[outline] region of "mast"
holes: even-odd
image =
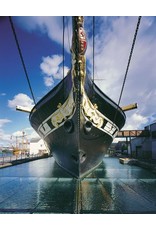
[[[81,91],[81,86],[83,90],[85,80],[86,72],[86,66],[85,53],[87,45],[86,38],[86,36],[83,25],[84,25],[84,17],[82,16],[75,16],[72,18],[73,24],[73,29],[72,46],[71,50],[72,56],[72,77],[75,90]]]

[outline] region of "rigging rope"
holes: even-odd
[[[136,41],[136,39],[139,27],[141,19],[141,15],[140,17],[139,15],[138,20],[134,36],[132,45],[129,57],[127,66],[125,74],[123,83],[120,94],[118,102],[118,106],[119,106],[123,92],[123,91],[125,84],[129,68],[133,52],[135,43]]]
[[[65,20],[63,15],[63,46],[62,50],[63,56],[63,81],[64,79],[64,49],[65,35]]]
[[[71,49],[70,37],[72,36],[70,36],[71,34],[69,30],[69,21],[68,17],[66,17],[67,29],[68,42],[69,50]],[[71,55],[70,56],[71,58]]]
[[[18,50],[21,60],[25,74],[30,90],[35,106],[36,104],[36,103],[32,88],[30,82],[29,77],[27,72],[25,63],[23,57],[21,49],[19,45],[18,39],[17,38],[16,33],[13,22],[11,16],[9,16],[9,18],[11,26],[15,40]],[[49,149],[44,139],[43,140],[43,141],[48,152],[49,154]],[[37,112],[39,119],[41,119],[41,115],[38,110],[38,114]],[[44,129],[45,129],[43,125],[42,123],[43,130]]]
[[[115,123],[115,121],[116,119],[119,106],[119,105],[121,101],[122,96],[125,84],[126,81],[129,68],[132,56],[135,44],[137,35],[138,33],[139,27],[141,20],[141,16],[139,16],[138,19],[136,28],[133,40],[132,45],[129,56],[128,61],[127,68],[126,66],[126,71],[125,73],[123,82],[119,98],[118,102],[117,106],[118,104],[118,109],[117,107],[116,112],[115,114],[113,123]]]
[[[94,78],[94,73],[95,61],[94,57],[95,53],[95,38],[94,40],[95,36],[95,18],[93,15],[93,84],[95,79]]]
[[[20,57],[23,67],[25,74],[29,87],[31,94],[35,105],[36,103],[34,95],[30,82],[27,70],[26,71],[26,66],[24,61],[21,49],[19,45],[18,39],[16,33],[13,22],[11,16],[9,16],[9,18],[11,26],[15,40],[18,50]]]
[[[94,60],[95,52],[95,17],[93,16],[92,20],[93,22],[92,32],[93,30],[92,34],[93,33],[92,37],[93,35],[93,41],[92,39],[93,45],[93,70],[92,68],[93,73],[91,74],[93,74],[93,78],[92,91],[92,97],[94,102],[95,96],[94,86],[95,78],[95,58]]]

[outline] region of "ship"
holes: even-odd
[[[72,19],[72,39],[71,56],[72,58],[71,69],[58,85],[57,85],[40,100],[32,109],[29,116],[30,124],[45,142],[49,150],[55,159],[56,163],[69,173],[72,177],[81,178],[85,177],[101,163],[107,151],[120,129],[124,126],[126,119],[125,113],[118,105],[99,89],[88,72],[86,66],[86,59],[85,55],[87,47],[87,43],[86,34],[84,28],[84,16],[74,16]]]
[[[15,144],[11,144],[12,146],[12,151],[13,155],[17,156],[22,155],[28,155],[29,153],[29,143],[27,139],[27,136],[23,130],[22,132],[22,136],[16,136],[15,139],[16,139]],[[13,138],[13,136],[11,136],[11,141]],[[18,140],[19,138],[20,140],[20,141]]]

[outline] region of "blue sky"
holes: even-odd
[[[18,17],[12,17],[14,23],[17,35],[21,48],[36,101],[37,101],[58,83],[62,78],[62,17]],[[27,82],[9,22],[8,17],[0,18],[0,106],[0,146],[10,143],[10,136],[20,135],[23,130],[27,133],[29,138],[36,135],[29,123],[28,114],[15,111],[15,105],[33,106],[33,100]],[[142,18],[138,35],[123,95],[120,106],[138,102],[138,109],[127,113],[127,121],[124,129],[141,129],[145,126],[155,121],[156,117],[155,105],[156,91],[156,72],[155,68],[156,58],[156,42],[155,38],[156,34],[156,18],[151,16]],[[129,54],[137,22],[137,17],[98,17],[95,18],[95,74],[96,84],[111,98],[117,103],[127,64]],[[71,31],[71,18],[66,16],[65,21],[66,25],[65,32],[65,72],[67,72],[71,65],[70,61]],[[92,17],[85,17],[85,29],[87,33],[88,45],[86,56],[87,56],[87,64],[90,69],[92,66]]]

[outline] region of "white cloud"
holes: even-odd
[[[15,109],[17,105],[25,107],[29,107],[32,108],[34,106],[33,101],[28,95],[22,93],[18,93],[20,94],[15,95],[13,99],[12,100],[8,100],[8,105],[11,109]]]
[[[7,119],[0,119],[0,128],[4,126],[6,124],[11,122],[11,120]]]
[[[24,129],[24,131],[27,136],[27,138],[29,141],[34,138],[40,138],[40,137],[35,130],[31,127],[28,127]]]
[[[5,132],[3,129],[0,129],[0,144],[3,145],[7,143],[7,145],[9,141],[10,142],[11,135],[6,133]]]
[[[140,114],[139,115],[136,111],[136,113],[133,113],[129,118],[128,116],[126,124],[124,128],[124,129],[129,130],[136,130],[141,128],[139,127],[144,127],[147,123],[148,122],[148,118]]]
[[[95,59],[95,79],[103,79],[103,81],[97,81],[96,84],[108,95],[113,99],[117,101],[121,87],[126,67],[133,36],[136,23],[136,17],[128,19],[124,17],[114,18],[109,19],[109,27],[104,26],[106,19],[104,18],[101,24],[101,29],[102,27],[106,28],[102,31],[99,27],[100,32],[95,38],[95,48],[96,52]],[[91,43],[89,40],[89,49],[91,49]],[[91,58],[92,53],[91,51],[88,58]]]
[[[58,70],[58,71],[55,76],[55,79],[62,79],[63,77],[63,67],[60,67]],[[66,66],[64,66],[64,75],[66,76],[69,70],[70,69]]]
[[[22,137],[23,135],[23,131],[17,131],[13,133],[12,132],[12,136],[17,137]],[[25,133],[24,134],[25,136]]]
[[[52,76],[45,76],[44,78],[44,82],[45,86],[50,87],[54,85],[54,81]]]
[[[120,105],[122,106],[137,102],[138,106],[137,113],[133,112],[126,112],[127,120],[125,128],[143,128],[143,126],[147,124],[155,112],[155,100],[156,92],[155,88],[156,82],[156,69],[154,69],[156,57],[156,51],[155,32],[156,32],[154,19],[150,17],[143,17],[140,26],[128,74]],[[136,26],[137,21],[137,17],[111,17],[107,18],[103,18],[103,22],[99,25],[98,30],[101,32],[95,36],[95,79],[104,79],[95,82],[102,90],[106,94],[115,101],[118,102],[119,96],[125,73]],[[89,41],[87,55],[88,59],[92,61],[92,47],[91,38]]]
[[[28,128],[24,128],[24,131],[32,131],[34,129],[31,127],[26,127]]]
[[[22,138],[24,141],[26,140],[29,141],[34,138],[39,138],[39,136],[35,130],[31,127],[27,127],[27,128],[22,129],[24,130],[18,130],[7,136],[10,138],[6,139],[6,141],[8,141],[14,145],[16,144],[16,139],[17,137],[17,141],[20,142],[22,141]],[[25,138],[23,139],[23,136]]]
[[[43,73],[49,76],[52,75],[56,75],[59,69],[59,65],[62,63],[63,59],[62,55],[52,55],[54,56],[49,57],[51,56],[43,57],[42,60],[42,64],[41,62],[40,67]]]
[[[44,73],[44,84],[48,87],[49,87],[53,86],[54,82],[54,79],[63,79],[63,67],[59,65],[61,65],[63,60],[63,56],[61,55],[54,55],[52,56],[42,57],[42,63],[40,65],[40,70],[41,68],[43,75]],[[66,75],[69,69],[69,68],[65,66],[64,69],[64,75]]]
[[[30,32],[34,31],[37,32],[37,31],[43,34],[47,34],[50,39],[58,43],[59,44],[63,44],[63,34],[62,30],[63,26],[63,17],[57,16],[53,16],[49,17],[45,16],[41,16],[36,17],[17,17],[16,20],[20,26]],[[65,30],[67,34],[67,30],[68,31],[68,35],[66,39],[65,40],[65,47],[68,52],[70,51],[70,45],[68,41],[68,37],[69,35],[70,37],[70,42],[71,40],[71,32],[67,28],[67,25]],[[70,19],[66,17],[64,22],[68,22],[66,21]]]
[[[18,130],[13,133],[12,132],[12,136],[22,136],[24,132],[25,137],[26,135],[27,137],[27,138],[31,139],[33,137],[39,137],[36,131],[30,126],[31,127],[23,128],[23,130]]]
[[[40,138],[40,136],[36,133],[38,132],[34,131],[30,134],[30,137],[29,135],[30,140],[34,138]]]

